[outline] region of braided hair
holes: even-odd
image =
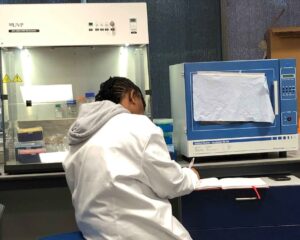
[[[141,98],[144,108],[146,107],[145,101],[141,91],[139,87],[134,84],[133,82],[126,78],[122,77],[110,77],[109,79],[104,82],[100,84],[100,89],[95,98],[95,101],[109,100],[117,104],[119,104],[122,99],[126,93],[132,91],[130,90],[134,90],[134,94],[135,94]]]

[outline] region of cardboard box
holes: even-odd
[[[297,94],[298,116],[299,119],[300,107],[300,27],[279,27],[277,28],[271,28],[267,31],[266,35],[267,47],[267,58],[273,59],[292,58],[296,58],[296,78]]]

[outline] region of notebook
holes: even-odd
[[[225,178],[220,179],[212,177],[213,178],[204,178],[199,180],[196,186],[196,190],[218,189],[224,189],[222,190],[231,189],[236,189],[255,188],[267,188],[269,187],[267,183],[262,180],[262,178],[247,178],[243,177]]]

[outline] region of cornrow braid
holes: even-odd
[[[139,87],[134,84],[133,82],[126,78],[122,77],[110,77],[108,80],[100,84],[100,89],[98,93],[95,98],[96,101],[109,100],[117,104],[120,103],[121,100],[126,93],[134,89],[134,93],[141,97],[144,107],[144,109],[146,105],[141,91]]]

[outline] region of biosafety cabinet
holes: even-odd
[[[60,170],[62,161],[68,148],[66,136],[67,130],[74,121],[80,105],[93,100],[99,89],[100,83],[106,80],[111,76],[120,76],[129,78],[139,86],[145,96],[147,105],[146,114],[151,115],[151,100],[148,94],[150,89],[148,63],[148,33],[147,12],[146,3],[96,3],[94,4],[22,4],[0,5],[0,31],[2,94],[3,142],[4,167],[6,173],[46,172]]]

